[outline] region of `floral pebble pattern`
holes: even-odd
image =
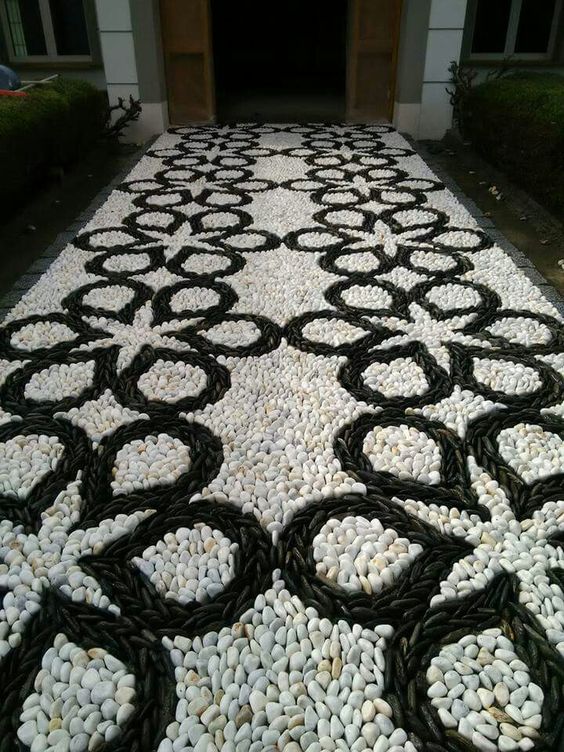
[[[564,744],[564,327],[558,311],[495,244],[393,129],[382,125],[257,125],[175,128],[162,136],[0,327],[0,752],[481,752],[552,751]]]

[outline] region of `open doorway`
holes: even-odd
[[[395,74],[402,0],[280,0],[278,4],[245,0],[160,0],[162,37],[170,121],[174,126],[197,122],[269,121],[374,122],[391,120],[393,110]]]
[[[254,0],[212,0],[211,7],[216,104],[216,115],[219,122],[265,121],[270,122],[335,122],[345,120],[347,45],[347,0],[285,0],[279,3],[258,3]]]

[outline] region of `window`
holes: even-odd
[[[513,56],[520,59],[546,59],[552,57],[562,2],[561,0],[488,0],[473,0],[469,7],[471,36],[469,47],[470,56],[475,59],[483,58],[487,59]]]
[[[0,18],[8,48],[10,59],[16,62],[56,60],[67,61],[91,61],[91,49],[89,40],[87,18],[83,0],[0,0]]]

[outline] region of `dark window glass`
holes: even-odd
[[[83,4],[82,0],[50,0],[50,6],[57,51],[58,55],[90,55],[90,50]]]
[[[472,53],[504,53],[509,19],[511,8],[511,0],[478,0],[477,4],[472,45]]]
[[[556,0],[523,0],[519,22],[515,48],[515,53],[547,53],[554,14]]]
[[[16,56],[46,55],[47,53],[41,17],[38,0],[8,0],[5,5],[13,48]]]

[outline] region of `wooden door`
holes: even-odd
[[[347,119],[352,122],[366,122],[392,119],[398,38],[401,7],[401,0],[349,0],[349,26],[347,80]]]
[[[165,61],[170,121],[173,125],[180,125],[192,122],[209,122],[215,118],[215,98],[214,93],[210,6],[209,0],[161,0],[160,4],[163,47]]]

